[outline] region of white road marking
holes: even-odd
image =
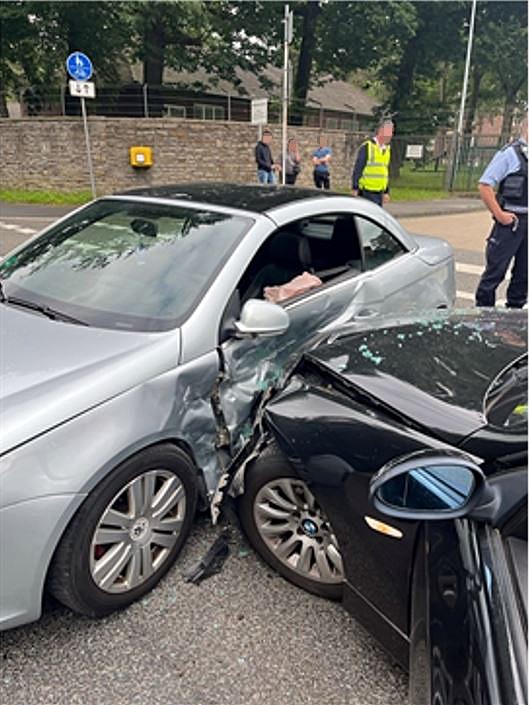
[[[456,291],[456,298],[461,299],[467,300],[471,300],[473,301],[475,297],[475,294],[473,293],[468,292],[464,291]]]
[[[484,270],[484,265],[475,265],[458,262],[456,262],[456,271],[461,273],[470,274],[480,276]]]
[[[53,220],[58,219],[60,216],[51,217],[47,216],[7,216],[9,220],[27,220],[38,221],[53,222]],[[1,211],[0,214],[1,216]]]
[[[7,223],[0,221],[0,229],[8,230],[12,230],[25,235],[31,235],[37,233],[38,231],[37,229],[26,227],[22,227],[18,225],[11,223]]]
[[[461,299],[475,302],[475,293],[463,291],[456,291],[456,299]],[[498,299],[496,302],[496,306],[504,306],[507,300],[503,299]]]

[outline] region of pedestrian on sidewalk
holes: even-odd
[[[352,195],[360,196],[374,202],[381,207],[390,200],[389,191],[389,167],[391,155],[390,142],[393,136],[394,126],[392,120],[386,119],[380,123],[374,136],[362,144],[358,152],[352,176]]]
[[[261,139],[257,142],[255,150],[255,157],[257,165],[257,179],[260,184],[276,184],[275,171],[279,169],[278,165],[274,163],[270,146],[273,138],[272,133],[268,130],[264,130]]]
[[[510,263],[514,260],[510,281],[507,291],[507,308],[522,308],[527,301],[528,287],[527,281],[528,235],[528,164],[527,121],[524,128],[524,136],[512,142],[496,153],[480,179],[479,188],[481,198],[492,215],[494,223],[486,245],[486,268],[481,277],[476,293],[476,306],[495,306],[496,289],[504,279]]]
[[[326,137],[320,134],[319,141],[319,147],[312,155],[312,159],[314,166],[314,173],[313,175],[316,188],[328,190],[330,189],[330,170],[329,166],[332,156],[332,150],[328,145]]]
[[[285,183],[289,185],[294,185],[301,168],[301,155],[300,155],[296,138],[290,138],[287,144],[287,149],[285,157]],[[280,156],[280,164],[283,165],[283,155]]]

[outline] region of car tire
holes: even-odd
[[[188,456],[176,446],[164,445],[145,449],[121,464],[95,487],[81,506],[69,524],[57,548],[48,572],[47,589],[56,599],[76,612],[91,617],[101,617],[127,606],[150,591],[168,571],[182,549],[191,528],[197,506],[197,470]]]
[[[246,471],[243,494],[238,499],[238,512],[241,524],[250,543],[263,560],[289,581],[311,593],[330,599],[341,600],[343,589],[343,567],[337,541],[328,519],[307,486],[297,475],[285,457],[276,446],[270,446]]]

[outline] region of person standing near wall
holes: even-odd
[[[352,195],[366,198],[376,203],[381,207],[390,200],[389,193],[389,167],[391,155],[390,141],[393,135],[394,127],[392,120],[384,120],[379,126],[374,137],[362,144],[358,152],[352,176]]]
[[[313,153],[312,158],[314,166],[314,181],[316,188],[328,190],[330,189],[330,171],[329,166],[332,156],[332,150],[328,145],[326,137],[320,134],[319,143],[319,148]]]
[[[482,176],[479,183],[480,196],[493,217],[494,224],[488,239],[486,249],[486,268],[481,277],[476,293],[476,306],[494,306],[497,288],[504,278],[510,263],[514,259],[511,277],[507,292],[507,308],[522,308],[527,301],[528,287],[527,279],[528,237],[528,166],[527,121],[524,128],[524,137],[514,141],[495,154]]]
[[[285,183],[288,185],[294,185],[301,168],[300,164],[301,159],[296,138],[290,138],[287,144],[287,150],[285,158]],[[283,164],[283,155],[280,156],[280,164]]]
[[[257,167],[257,179],[260,184],[274,184],[276,181],[275,176],[275,172],[279,167],[274,162],[270,146],[273,138],[272,133],[268,130],[264,130],[261,139],[257,143],[255,149],[255,156]]]

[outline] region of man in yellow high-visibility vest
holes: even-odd
[[[391,155],[390,142],[393,135],[394,126],[392,120],[384,120],[379,126],[374,137],[362,144],[358,152],[352,176],[352,192],[354,196],[360,195],[382,206],[390,200],[389,193],[389,167]]]

